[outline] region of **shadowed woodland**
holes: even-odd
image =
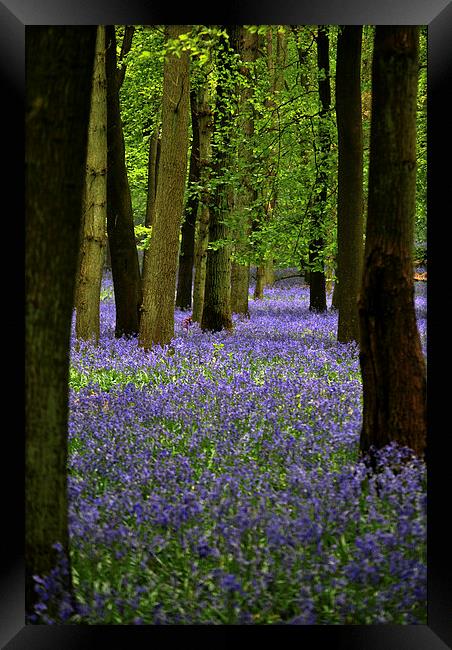
[[[37,624],[426,624],[426,171],[427,29],[414,26],[261,25],[86,26],[82,27],[28,27],[26,42],[26,598],[27,622]]]

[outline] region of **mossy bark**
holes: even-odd
[[[52,545],[59,541],[68,557],[67,452],[69,358],[70,334],[77,261],[77,247],[73,244],[79,240],[84,185],[89,113],[96,34],[96,27],[48,27],[32,26],[26,28],[26,62],[27,82],[26,105],[26,254],[25,395],[26,420],[25,433],[25,515],[26,612],[31,613],[38,597],[34,589],[33,575],[45,576],[55,567],[57,555]],[[70,571],[64,579],[66,589],[71,590]]]
[[[210,94],[208,76],[197,91],[198,110],[197,115],[199,126],[199,171],[201,188],[195,238],[194,280],[193,287],[193,305],[192,320],[201,323],[204,300],[207,252],[209,232],[209,222],[210,214],[209,210],[210,196],[208,185],[211,172],[211,158],[212,154],[211,145],[213,126],[212,100]]]
[[[223,37],[218,56],[219,66],[217,88],[215,133],[217,141],[216,153],[214,158],[213,167],[217,180],[216,186],[210,197],[209,208],[210,213],[209,228],[209,245],[214,244],[207,251],[205,289],[201,326],[202,330],[217,331],[224,329],[232,329],[232,317],[230,295],[231,267],[231,253],[229,244],[216,247],[214,243],[220,240],[224,241],[230,239],[230,230],[225,221],[232,207],[233,201],[231,187],[224,174],[232,166],[231,154],[229,145],[233,114],[228,95],[231,86],[230,77],[230,57],[227,51],[227,42]]]
[[[255,163],[253,152],[254,120],[254,112],[250,100],[253,95],[253,86],[252,81],[255,73],[251,66],[257,60],[258,50],[258,34],[252,34],[243,26],[236,26],[233,42],[234,48],[241,58],[240,72],[246,83],[239,91],[239,100],[238,113],[243,116],[238,125],[243,138],[239,146],[240,165],[242,176],[240,183],[240,191],[235,193],[234,202],[234,209],[242,214],[241,221],[234,233],[235,242],[235,253],[245,253],[249,245],[248,239],[251,232],[252,218],[252,210],[258,194],[252,183],[252,174]],[[248,302],[250,269],[249,261],[243,263],[233,262],[231,269],[231,306],[232,312],[248,316],[249,312]]]

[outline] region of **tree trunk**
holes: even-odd
[[[193,266],[194,262],[195,234],[195,230],[199,200],[198,190],[194,191],[192,186],[185,210],[185,217],[181,231],[181,243],[178,270],[178,278],[176,300],[176,306],[183,310],[189,310],[192,305]],[[192,143],[189,170],[189,184],[198,184],[200,179],[199,148],[199,129],[198,108],[197,93],[193,89],[190,93],[191,116],[192,124]]]
[[[323,257],[324,249],[324,224],[325,206],[327,197],[328,175],[326,169],[330,149],[329,130],[327,122],[331,101],[331,95],[329,73],[329,42],[327,28],[319,25],[317,37],[317,61],[319,73],[319,83],[318,81],[320,104],[319,131],[319,143],[317,177],[319,192],[313,204],[311,223],[311,237],[309,247],[310,285],[310,311],[323,312],[327,311],[325,278]]]
[[[154,224],[155,218],[155,203],[157,187],[158,171],[158,164],[160,156],[161,142],[156,129],[156,131],[150,135],[149,146],[148,173],[147,205],[146,208],[145,227],[150,227]]]
[[[421,457],[424,453],[426,442],[426,380],[425,365],[415,318],[412,261],[414,230],[416,174],[416,116],[419,28],[414,26],[376,26],[372,78],[372,104],[368,212],[362,288],[359,304],[360,326],[360,358],[363,386],[363,422],[360,441],[361,452],[367,453],[373,445],[379,449],[392,441],[408,447]]]
[[[107,227],[111,258],[116,310],[116,318],[115,337],[136,336],[139,330],[139,323],[141,300],[141,281],[138,255],[135,238],[131,198],[125,161],[125,146],[120,111],[119,95],[120,81],[124,77],[125,67],[118,69],[116,59],[116,39],[114,26],[106,26],[107,111],[108,170],[107,181]]]
[[[76,338],[98,342],[100,335],[100,297],[106,238],[106,182],[107,160],[107,131],[105,57],[105,27],[99,26],[97,31],[96,52],[91,100],[86,171],[84,216],[76,306]]]
[[[193,296],[193,307],[192,320],[201,323],[204,300],[207,252],[209,232],[209,222],[210,214],[209,210],[210,196],[208,185],[211,172],[211,143],[213,128],[213,119],[208,76],[198,92],[199,147],[200,183],[201,187],[199,212],[196,227],[195,256],[195,262]]]
[[[223,38],[218,54],[218,74],[215,131],[217,146],[214,162],[214,171],[216,178],[216,185],[210,205],[209,238],[209,245],[220,240],[228,240],[230,233],[225,223],[225,219],[229,213],[232,206],[232,193],[228,181],[224,180],[224,173],[231,167],[231,155],[229,147],[230,137],[233,116],[229,95],[231,67],[230,54],[227,50],[227,41]],[[207,252],[205,290],[201,326],[202,330],[217,331],[224,329],[232,329],[232,318],[230,296],[231,266],[230,245],[224,245],[218,248],[209,248]]]
[[[149,228],[153,226],[155,219],[155,202],[157,189],[158,173],[161,145],[161,141],[158,134],[158,130],[156,126],[156,131],[151,135],[149,143],[148,172],[147,203],[145,221],[145,226]],[[149,247],[143,251],[143,261],[141,277],[142,279],[142,291],[143,289],[143,278],[148,275],[147,266],[149,263]]]
[[[179,57],[173,54],[167,56],[164,65],[162,112],[162,139],[156,200],[155,219],[149,250],[149,262],[143,282],[143,300],[139,340],[139,345],[149,350],[154,344],[164,345],[169,343],[174,335],[174,313],[180,226],[183,212],[188,147],[189,87],[189,57],[187,52],[181,52]],[[166,27],[166,39],[176,39],[182,34],[187,32],[187,26],[171,25]]]
[[[269,109],[274,109],[278,106],[275,97],[284,87],[284,74],[287,57],[287,34],[278,30],[276,34],[276,51],[274,55],[273,40],[273,31],[271,27],[267,34],[267,59],[270,81],[270,92],[265,104]],[[279,150],[268,160],[268,185],[264,190],[263,202],[265,206],[263,212],[264,220],[268,222],[272,219],[277,200],[277,182],[279,167]],[[262,299],[264,294],[264,287],[274,283],[273,260],[265,255],[259,262],[256,274],[256,282],[254,294],[254,299]],[[260,228],[259,223],[255,223],[253,228]],[[271,160],[276,157],[276,164]]]
[[[337,224],[337,293],[335,306],[339,308],[337,338],[339,342],[359,341],[359,328],[358,299],[362,276],[363,248],[363,213],[362,209],[363,189],[363,142],[360,70],[361,60],[362,26],[343,26],[338,36],[336,74],[336,108],[338,135],[338,201]]]
[[[32,575],[46,576],[57,564],[57,554],[51,545],[60,542],[68,559],[67,449],[69,358],[70,336],[78,249],[74,244],[79,238],[86,159],[89,113],[96,34],[96,27],[45,27],[27,26],[26,51],[27,91],[26,102],[26,346],[25,394],[26,398],[26,435],[25,456],[26,496],[25,500],[26,518],[25,556],[26,570],[26,611],[31,614],[37,598]],[[65,589],[71,590],[70,572],[63,577]]]
[[[240,264],[233,262],[231,266],[231,309],[233,313],[241,314],[245,316],[249,316],[248,296],[249,296],[249,287],[250,265],[249,264]]]
[[[238,111],[243,117],[239,128],[243,138],[239,146],[239,154],[243,171],[240,186],[240,191],[236,193],[234,201],[236,210],[242,212],[241,223],[234,234],[236,242],[234,251],[239,253],[247,250],[252,221],[252,209],[257,197],[257,193],[252,182],[252,173],[255,166],[253,151],[254,121],[254,112],[250,100],[253,95],[253,86],[250,65],[257,61],[258,41],[258,34],[252,34],[243,26],[236,26],[235,37],[232,42],[241,59],[240,72],[245,82],[240,94]],[[231,269],[231,308],[233,313],[249,315],[248,301],[249,289],[250,263],[233,262]]]

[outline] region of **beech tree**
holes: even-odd
[[[368,453],[372,446],[379,448],[391,442],[396,442],[411,448],[419,456],[423,456],[426,445],[426,371],[414,309],[413,249],[416,178],[416,124],[419,30],[417,26],[376,26],[372,73],[372,103],[368,209],[363,277],[359,306],[360,328],[360,359],[363,387],[363,422],[360,440],[361,452]]]
[[[338,326],[337,337],[339,342],[359,341],[358,299],[362,273],[363,245],[363,151],[361,89],[360,76],[362,32],[362,26],[347,26],[340,27],[337,46],[336,77],[336,109],[338,136],[338,196],[337,219],[337,288],[334,305],[338,310]]]
[[[149,261],[143,279],[143,298],[139,338],[139,345],[148,350],[153,344],[167,345],[174,335],[174,314],[176,281],[179,246],[179,236],[184,204],[188,145],[189,87],[189,53],[181,48],[181,42],[177,43],[179,36],[189,31],[187,26],[172,25],[165,28],[166,44],[178,49],[167,51],[164,66],[162,113],[162,137],[155,208],[155,219],[149,249]]]
[[[76,307],[76,338],[100,340],[100,296],[106,239],[106,183],[107,161],[107,125],[106,102],[105,45],[105,26],[98,26],[90,112],[85,187],[85,194],[81,240]]]
[[[79,238],[84,188],[88,127],[96,34],[96,27],[50,27],[32,26],[26,28],[26,66],[27,78],[26,111],[26,315],[25,342],[26,364],[25,374],[26,424],[25,465],[26,487],[25,505],[26,515],[25,550],[26,578],[26,611],[31,615],[37,597],[33,575],[46,576],[56,566],[58,554],[53,545],[59,542],[69,562],[68,540],[67,463],[69,354],[70,334],[77,261],[77,248],[74,244]],[[70,571],[62,578],[67,591],[71,589]]]

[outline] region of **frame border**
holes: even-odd
[[[429,121],[428,168],[428,218],[429,270],[428,301],[429,307],[427,376],[434,389],[428,392],[429,441],[427,454],[429,503],[428,508],[428,625],[406,626],[304,626],[296,637],[318,643],[334,644],[337,648],[377,650],[445,650],[452,647],[452,591],[450,541],[444,533],[445,515],[441,502],[447,492],[446,480],[450,471],[449,454],[445,453],[446,435],[443,424],[435,426],[434,414],[444,415],[444,405],[448,403],[447,381],[437,383],[435,367],[447,369],[447,346],[439,343],[447,340],[447,333],[440,327],[445,317],[438,312],[444,300],[444,273],[440,265],[451,253],[446,249],[451,219],[443,219],[433,232],[433,214],[444,215],[444,203],[451,180],[448,166],[441,164],[441,153],[452,151],[450,139],[450,109],[446,92],[452,85],[452,0],[382,0],[368,5],[358,0],[280,1],[274,4],[249,0],[232,0],[225,15],[196,6],[177,12],[178,22],[198,24],[234,23],[277,24],[411,24],[428,25],[428,113]],[[130,644],[133,636],[133,647],[142,648],[154,640],[170,643],[182,633],[194,641],[214,642],[219,633],[228,642],[237,635],[254,639],[263,633],[268,640],[281,641],[281,634],[290,640],[294,633],[291,626],[191,626],[179,627],[119,626],[34,626],[24,624],[24,523],[23,438],[5,427],[8,465],[15,470],[4,487],[3,518],[6,525],[3,535],[6,546],[1,556],[0,623],[0,640],[5,650],[72,648],[93,648],[110,640]],[[16,188],[15,198],[24,196],[23,168],[25,69],[25,27],[35,25],[134,24],[168,24],[174,22],[175,15],[157,3],[144,4],[144,0],[94,0],[72,4],[70,0],[42,0],[39,4],[29,0],[1,0],[0,5],[0,66],[3,84],[4,131],[12,137],[7,153],[5,188]],[[23,366],[18,368],[17,349],[23,350],[24,328],[21,293],[24,289],[22,274],[10,284],[11,268],[10,264],[4,268],[7,336],[14,335],[13,359],[9,368],[8,407],[24,383]],[[22,222],[15,216],[8,224],[8,240],[16,253],[24,240]],[[434,296],[440,289],[441,300]],[[15,429],[18,412],[14,412]],[[22,197],[20,204],[23,213],[24,203]]]

